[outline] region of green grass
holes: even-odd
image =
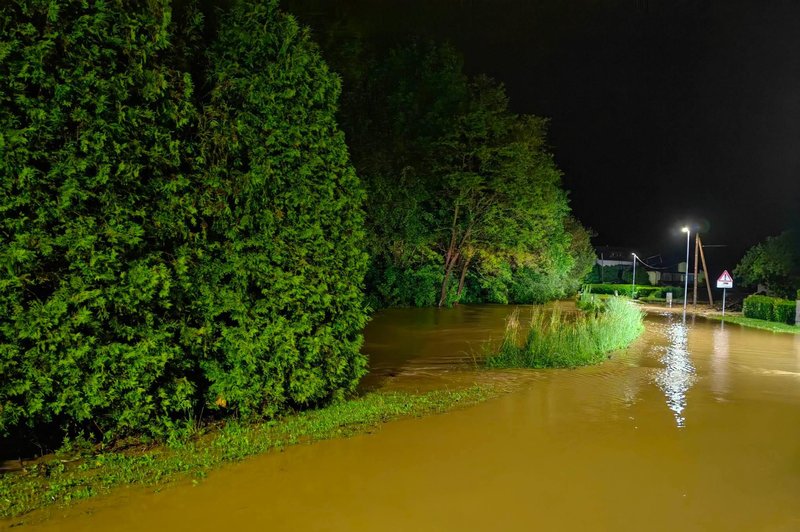
[[[358,434],[375,430],[380,424],[396,419],[444,412],[460,406],[475,404],[500,393],[497,387],[485,385],[458,391],[441,390],[422,394],[394,393],[373,393],[316,410],[304,412],[266,423],[246,425],[229,421],[203,436],[177,446],[164,446],[120,452],[93,454],[90,449],[62,451],[49,461],[28,465],[23,472],[0,475],[0,517],[9,518],[53,504],[62,504],[104,493],[117,486],[129,484],[158,485],[186,478],[203,479],[210,469],[223,463],[237,461],[249,456],[290,445]]]
[[[607,353],[629,346],[643,331],[643,312],[637,308],[627,298],[613,297],[606,300],[604,311],[595,313],[579,313],[573,316],[554,311],[548,315],[538,309],[534,311],[523,341],[520,341],[520,326],[518,313],[513,314],[507,324],[504,338],[498,353],[487,358],[486,364],[491,368],[525,367],[532,368],[571,367],[599,363],[606,358]]]
[[[723,317],[721,314],[712,314],[705,317],[717,320],[723,320],[727,323],[732,323],[744,326],[766,330],[774,332],[796,334],[800,334],[800,326],[745,317],[738,315],[727,315]]]

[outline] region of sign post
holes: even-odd
[[[731,276],[727,270],[724,270],[723,272],[717,280],[717,288],[723,288],[722,312],[723,317],[725,313],[726,290],[733,287],[733,280]]]

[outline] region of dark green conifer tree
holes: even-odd
[[[0,433],[53,426],[53,433],[92,431],[110,437],[131,431],[161,433],[174,427],[175,419],[190,417],[195,385],[188,377],[193,363],[183,356],[180,338],[184,325],[180,292],[186,281],[193,208],[186,164],[189,147],[185,140],[196,120],[191,79],[170,64],[171,12],[169,0],[134,1],[12,0],[0,6]]]
[[[220,20],[218,36],[208,56],[211,97],[203,115],[201,175],[205,191],[201,216],[206,220],[207,255],[195,272],[197,285],[202,287],[193,312],[202,317],[202,342],[195,348],[209,383],[209,401],[244,414],[273,413],[288,407],[313,405],[353,389],[365,369],[365,359],[359,352],[365,318],[361,288],[366,262],[363,246],[363,191],[351,165],[342,133],[338,131],[335,114],[340,88],[339,77],[329,71],[305,29],[270,1],[239,2]]]

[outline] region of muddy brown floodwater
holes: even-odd
[[[646,319],[647,331],[632,347],[600,365],[581,369],[520,372],[528,379],[514,391],[481,404],[442,415],[388,423],[377,433],[289,448],[217,470],[197,486],[181,484],[156,493],[143,488],[126,489],[64,509],[48,509],[48,518],[20,530],[386,530],[409,531],[474,530],[753,530],[800,531],[800,338],[709,321],[652,313]],[[366,388],[424,389],[485,378],[490,372],[475,369],[473,361],[486,339],[500,336],[509,307],[465,306],[453,310],[399,309],[382,312],[368,325],[365,350],[371,354],[373,372],[364,384]]]

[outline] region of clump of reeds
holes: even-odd
[[[605,359],[608,352],[626,347],[643,332],[643,313],[625,298],[613,297],[606,300],[602,309],[596,312],[565,315],[556,308],[548,313],[540,309],[534,310],[524,342],[519,342],[520,328],[518,313],[512,314],[508,321],[503,341],[497,354],[487,359],[489,367],[526,367],[535,368],[558,367],[571,367],[596,363]]]

